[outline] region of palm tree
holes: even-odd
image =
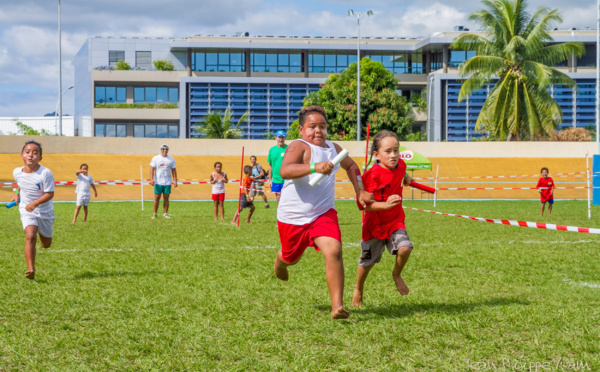
[[[231,120],[233,115],[231,109],[227,108],[223,116],[222,117],[220,111],[211,112],[205,117],[203,122],[200,127],[196,129],[197,133],[203,133],[205,138],[218,139],[229,139],[242,138],[238,128],[242,122],[246,121],[248,117],[248,112],[244,113],[234,128]]]
[[[474,12],[469,18],[480,25],[485,33],[485,36],[469,33],[461,34],[450,47],[454,49],[476,51],[476,56],[462,63],[459,67],[459,75],[466,79],[461,88],[459,95],[459,102],[463,100],[475,90],[497,80],[480,113],[476,123],[476,128],[486,130],[492,138],[512,140],[518,140],[520,136],[531,139],[552,133],[562,119],[561,109],[548,91],[552,84],[561,84],[576,90],[576,83],[565,74],[552,67],[574,55],[581,56],[584,51],[583,43],[576,42],[556,44],[548,33],[556,23],[561,23],[562,19],[558,10],[540,6],[531,17],[526,11],[527,0],[482,0],[488,9]]]

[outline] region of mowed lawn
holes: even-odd
[[[366,281],[364,305],[360,310],[351,306],[360,241],[360,213],[352,201],[337,202],[343,238],[346,279],[345,302],[351,316],[347,321],[330,320],[330,303],[321,255],[310,248],[290,273],[290,282],[280,282],[273,274],[273,261],[279,245],[275,208],[265,210],[260,202],[250,225],[230,226],[235,204],[226,202],[226,222],[213,222],[211,202],[171,202],[172,219],[151,219],[151,202],[141,211],[141,203],[91,203],[88,223],[70,224],[75,204],[56,203],[54,246],[46,250],[38,249],[36,281],[25,280],[24,237],[16,208],[0,211],[0,371],[29,370],[81,371],[90,370],[238,370],[270,371],[275,370],[390,371],[413,370],[458,371],[516,367],[531,371],[538,364],[562,370],[578,366],[586,370],[600,370],[600,236],[587,234],[497,225],[406,210],[408,230],[415,248],[403,275],[412,293],[400,297],[391,278],[393,259],[387,252]],[[438,211],[482,217],[516,219],[598,228],[600,210],[594,209],[595,218],[588,220],[585,201],[556,201],[553,216],[539,217],[538,201],[440,201]],[[432,209],[432,202],[406,201],[404,205]]]

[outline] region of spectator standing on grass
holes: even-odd
[[[254,198],[257,195],[262,197],[265,203],[264,208],[269,208],[267,197],[263,190],[263,185],[266,180],[268,180],[266,173],[261,165],[257,163],[256,156],[252,155],[250,159],[252,170],[252,175],[251,177],[252,181],[250,193],[250,196]]]
[[[91,196],[91,192],[90,187],[93,188],[96,199],[97,197],[97,193],[92,176],[88,172],[88,164],[82,164],[76,174],[78,181],[76,189],[77,199],[76,203],[76,207],[73,218],[72,223],[75,223],[81,208],[83,205],[84,213],[83,222],[87,221],[88,212],[88,208]]]
[[[552,178],[549,176],[549,172],[548,168],[544,167],[541,170],[541,177],[538,181],[537,187],[540,194],[541,200],[541,216],[543,216],[546,203],[548,203],[548,216],[552,215],[551,214],[554,200],[553,199],[553,190],[555,189],[555,185]]]
[[[214,217],[215,221],[218,220],[218,211],[220,211],[221,216],[221,220],[224,220],[224,211],[225,189],[225,184],[228,180],[226,173],[222,171],[222,162],[215,162],[214,167],[215,171],[211,174],[210,178],[210,182],[212,185],[212,199],[214,203]]]
[[[280,130],[276,132],[276,146],[273,146],[269,151],[267,163],[269,164],[269,176],[271,187],[271,192],[275,193],[277,204],[279,202],[284,181],[280,174],[280,170],[284,154],[287,148],[285,141],[287,135],[285,130]]]
[[[157,211],[159,206],[161,195],[163,196],[163,218],[171,218],[168,214],[169,204],[169,198],[171,191],[171,185],[177,188],[177,174],[175,161],[172,157],[168,155],[169,147],[165,144],[163,144],[160,149],[160,154],[153,157],[150,163],[150,167],[151,171],[150,176],[150,185],[154,186],[154,196],[153,214],[152,219],[157,218]]]
[[[52,171],[38,163],[42,160],[42,147],[40,143],[28,140],[22,150],[21,157],[25,166],[14,169],[13,176],[17,185],[17,192],[11,200],[18,204],[25,237],[24,252],[28,269],[25,274],[26,279],[35,279],[35,263],[37,236],[39,235],[41,246],[47,248],[51,247],[53,234],[53,225],[55,218],[52,200],[54,196],[55,183]]]

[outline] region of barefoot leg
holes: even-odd
[[[26,261],[28,269],[25,275],[28,279],[34,279],[35,275],[35,266],[36,246],[38,227],[34,225],[30,225],[25,228],[25,245],[24,249]]]
[[[363,296],[364,284],[369,273],[372,268],[373,268],[374,264],[371,265],[366,267],[359,266],[357,272],[357,282],[355,287],[352,301],[352,305],[356,307],[362,307]]]
[[[280,249],[277,253],[274,265],[274,270],[275,276],[279,279],[283,281],[287,281],[289,277],[289,274],[287,268],[290,265],[284,261],[282,257],[282,253]]]
[[[75,208],[73,219],[72,221],[73,225],[75,223],[81,208],[81,206],[76,206],[76,210]]]
[[[326,277],[330,294],[332,307],[331,317],[334,319],[343,319],[348,318],[349,313],[343,306],[344,272],[342,250],[341,242],[333,238],[324,236],[314,239],[315,244],[321,251],[325,259],[325,263]]]
[[[409,289],[402,278],[401,273],[409,258],[412,248],[410,247],[400,247],[397,253],[396,262],[392,275],[398,291],[402,295],[408,295]]]
[[[87,206],[83,206],[84,211],[84,215],[83,222],[86,222],[87,220],[88,212],[88,208]]]

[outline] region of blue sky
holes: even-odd
[[[352,36],[356,34],[356,19],[345,15],[349,8],[358,11],[373,10],[375,16],[361,21],[361,34],[365,36],[425,36],[435,32],[451,30],[455,25],[466,25],[476,29],[468,20],[468,14],[482,7],[479,0],[446,1],[426,0],[379,0],[369,1],[347,0],[280,0],[276,1],[256,0],[220,0],[216,1],[202,0],[61,0],[62,15],[63,89],[74,83],[73,58],[87,38],[94,36],[144,36],[185,37],[199,33],[229,35],[238,32],[268,35],[315,35]],[[39,116],[54,111],[58,98],[58,0],[0,0],[0,117],[16,117]],[[529,0],[530,12],[539,6],[561,9],[564,21],[560,29],[591,27],[596,28],[596,1],[572,0],[568,2],[556,0]],[[73,90],[63,96],[63,114],[73,114]]]

